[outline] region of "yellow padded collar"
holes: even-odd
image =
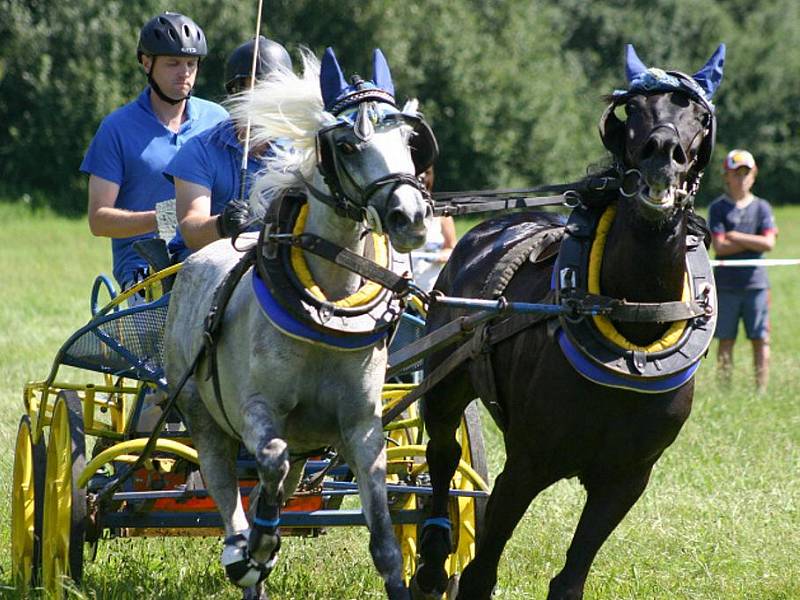
[[[316,298],[322,302],[328,302],[326,296],[314,280],[306,261],[302,248],[293,245],[290,256],[292,267],[302,285]],[[383,288],[377,283],[368,281],[360,289],[350,296],[331,302],[335,306],[341,308],[352,308],[366,305],[376,298]],[[386,236],[372,233],[375,256],[374,261],[383,267],[388,267],[389,248]],[[293,235],[299,235],[304,231],[309,209],[308,204],[304,204],[301,209],[293,228]]]
[[[594,322],[601,334],[618,346],[628,350],[642,351],[650,353],[660,351],[670,347],[679,341],[687,324],[686,320],[674,322],[661,338],[645,346],[636,345],[625,338],[606,316],[593,316]],[[600,274],[604,249],[609,230],[616,214],[616,205],[609,205],[601,217],[596,230],[590,253],[589,263],[588,290],[590,294],[600,294]],[[688,303],[691,299],[691,292],[689,284],[688,275],[684,279],[684,286],[681,301]]]

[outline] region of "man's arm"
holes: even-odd
[[[436,262],[444,263],[448,260],[457,242],[457,236],[453,218],[449,216],[445,216],[440,218],[441,229],[443,237],[443,244]]]
[[[204,186],[174,177],[176,193],[176,212],[181,234],[188,248],[195,250],[220,239],[216,223],[218,216],[211,216],[211,190]]]
[[[157,226],[155,211],[147,211],[139,212],[116,208],[115,204],[120,188],[118,184],[94,175],[90,175],[89,182],[88,217],[90,229],[93,235],[114,238],[124,238],[149,233],[155,231]]]
[[[712,245],[716,256],[720,258],[746,251],[746,248],[742,245],[728,238],[729,231],[728,233],[716,233],[712,235]]]
[[[735,244],[746,250],[757,252],[768,252],[774,249],[776,236],[774,232],[770,231],[764,234],[749,234],[737,231],[731,231],[726,234],[726,239],[730,242]]]

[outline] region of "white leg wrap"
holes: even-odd
[[[259,565],[250,559],[247,547],[248,532],[238,534],[225,538],[221,561],[227,576],[238,587],[247,588],[255,585],[264,579],[274,564],[277,557],[272,558],[269,565]]]

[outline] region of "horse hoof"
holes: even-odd
[[[269,600],[269,595],[263,583],[261,583],[243,590],[242,600]]]
[[[389,585],[385,585],[388,600],[413,600],[408,589],[401,581],[399,584]]]
[[[259,563],[252,558],[248,549],[248,537],[241,533],[229,537],[224,540],[224,546],[221,561],[229,580],[240,588],[254,588],[267,578],[277,562],[277,547],[266,563]],[[260,596],[255,596],[253,600],[260,600]]]
[[[435,589],[428,591],[424,591],[419,585],[416,575],[411,579],[410,588],[411,600],[442,600],[442,592],[440,592]]]

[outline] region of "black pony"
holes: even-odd
[[[420,564],[411,587],[415,598],[440,598],[449,583],[443,566],[450,544],[447,489],[461,453],[453,433],[467,404],[479,395],[504,433],[507,459],[486,506],[484,532],[479,536],[476,555],[458,582],[458,599],[489,598],[496,583],[497,569],[504,546],[535,495],[560,479],[577,476],[587,491],[587,500],[562,569],[550,582],[549,599],[582,599],[585,581],[597,551],[644,491],[655,462],[676,437],[691,410],[694,372],[713,334],[715,296],[705,246],[707,230],[692,210],[692,201],[713,147],[715,117],[711,97],[721,80],[725,48],[722,44],[706,65],[693,76],[646,67],[628,45],[626,67],[629,89],[615,92],[601,122],[601,138],[616,160],[601,186],[583,186],[582,201],[566,226],[544,213],[520,213],[482,223],[460,241],[435,287],[448,295],[536,302],[548,297],[577,308],[571,317],[552,320],[515,316],[503,318],[482,333],[483,346],[426,395],[423,410],[430,441],[426,450],[434,493],[431,514],[421,535]],[[427,318],[429,331],[440,327],[462,313],[434,303]],[[578,310],[591,304],[615,307],[606,317],[582,316]],[[434,369],[452,352],[433,354],[425,369]],[[539,248],[531,241],[540,236]]]

